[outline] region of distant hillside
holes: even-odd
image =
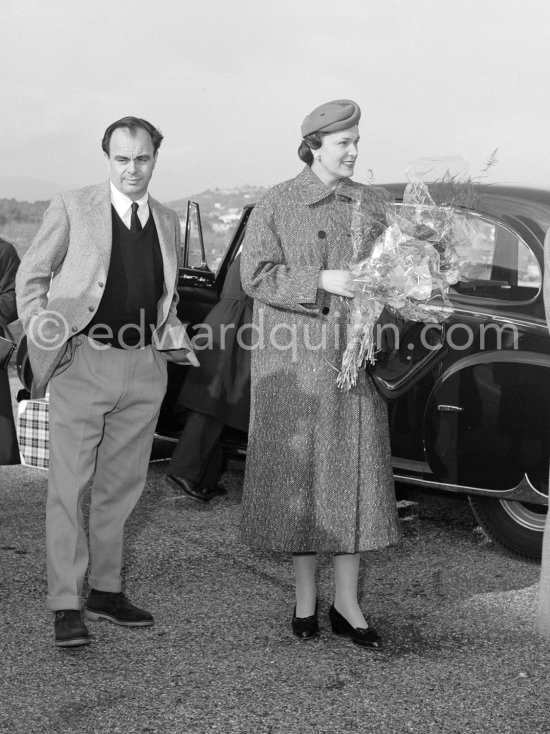
[[[227,245],[232,231],[239,219],[243,207],[260,199],[267,189],[261,187],[245,186],[238,188],[209,190],[189,196],[189,199],[199,204],[208,263],[212,268],[216,267]],[[26,251],[41,223],[43,214],[48,205],[48,201],[27,202],[0,198],[0,235],[15,245],[20,255]],[[183,227],[185,223],[187,204],[188,199],[181,199],[166,203],[177,212]]]
[[[40,223],[44,212],[48,206],[49,200],[31,202],[23,201],[19,201],[13,198],[5,199],[0,199],[0,228],[4,227],[8,221],[23,221],[33,223]]]
[[[44,212],[49,204],[47,200],[34,202],[18,201],[13,198],[7,199],[0,199],[0,236],[15,246],[20,256],[26,251],[40,225]]]
[[[49,200],[56,193],[67,190],[69,186],[44,180],[27,177],[10,177],[0,176],[0,199],[5,198],[12,198],[19,201],[36,202],[34,201]]]
[[[240,188],[207,190],[184,199],[169,202],[166,204],[177,212],[182,223],[186,221],[187,203],[188,199],[199,204],[203,233],[208,262],[212,270],[216,268],[226,248],[233,230],[239,220],[244,206],[255,202],[262,198],[267,189],[262,187],[245,186]]]
[[[264,187],[246,185],[241,187],[226,189],[217,188],[212,190],[209,189],[197,194],[192,195],[187,198],[166,202],[166,205],[178,211],[186,206],[188,200],[197,201],[202,208],[209,209],[214,208],[216,204],[226,208],[231,208],[235,207],[242,208],[246,204],[259,200],[265,193],[267,189]]]

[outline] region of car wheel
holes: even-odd
[[[546,506],[480,496],[469,496],[469,502],[476,519],[489,537],[501,547],[516,556],[530,560],[540,561],[542,550],[543,533],[546,520],[547,508]]]

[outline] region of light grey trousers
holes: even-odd
[[[124,525],[142,493],[146,478],[155,426],[166,387],[167,373],[166,358],[150,346],[135,350],[124,350],[111,347],[103,348],[85,336],[77,336],[75,340],[74,358],[68,367],[50,380],[50,458],[46,512],[46,538],[48,589],[47,605],[49,609],[80,609],[84,578],[89,565],[88,581],[91,588],[103,591],[121,591]],[[82,505],[83,493],[92,478],[88,547]]]

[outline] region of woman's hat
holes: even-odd
[[[301,133],[303,137],[315,132],[331,133],[350,128],[358,123],[361,115],[361,111],[358,105],[351,100],[345,99],[341,99],[328,102],[316,108],[306,116],[301,127]]]

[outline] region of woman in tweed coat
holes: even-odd
[[[369,375],[361,373],[356,387],[345,393],[336,386],[336,376],[346,342],[347,300],[353,296],[353,283],[347,267],[352,258],[351,220],[353,203],[359,199],[365,207],[375,200],[371,188],[350,181],[357,155],[359,107],[349,100],[338,100],[318,107],[304,120],[299,155],[307,165],[297,177],[272,188],[252,212],[243,246],[241,272],[244,290],[255,299],[254,326],[257,341],[252,351],[251,421],[242,509],[242,533],[245,543],[260,549],[292,552],[296,583],[296,604],[291,629],[302,640],[318,636],[315,570],[317,551],[334,553],[335,598],[329,612],[333,632],[350,636],[354,642],[366,647],[380,647],[380,638],[363,616],[357,597],[360,552],[393,544],[399,536],[390,454],[386,406],[376,392]]]

